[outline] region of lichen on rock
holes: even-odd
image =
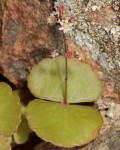
[[[119,69],[120,67],[120,61],[119,63],[120,56],[119,39],[120,35],[119,12],[119,8],[120,4],[119,0],[108,0],[110,1],[105,0],[101,1],[102,0],[75,0],[77,1],[71,0],[56,0],[54,4],[56,10],[58,6],[63,5],[65,8],[67,15],[76,17],[78,22],[74,30],[72,30],[70,34],[69,34],[72,39],[81,47],[85,45],[91,54],[92,58],[96,61],[97,61],[108,70],[115,69]]]

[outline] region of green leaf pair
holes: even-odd
[[[27,95],[27,99],[29,99],[28,93],[24,91],[24,96],[23,97],[19,94],[23,93],[23,91],[21,90],[12,91],[11,87],[7,84],[3,82],[0,82],[0,150],[11,150],[10,145],[12,141],[12,134],[14,138],[14,139],[17,144],[21,144],[25,143],[28,139],[29,135],[31,132],[30,128],[29,127],[26,119],[25,116],[26,107],[22,104],[19,102],[26,98],[26,94]]]
[[[68,59],[68,100],[67,98],[68,106],[63,103],[64,99],[65,89],[64,87],[65,83],[65,57],[58,57],[50,60],[49,58],[43,60],[37,65],[33,67],[28,78],[28,86],[30,90],[34,95],[41,99],[36,99],[30,102],[27,107],[27,111],[26,115],[30,126],[33,131],[39,136],[43,139],[52,143],[59,146],[70,147],[83,145],[91,141],[97,136],[98,132],[102,125],[102,119],[98,111],[93,108],[88,106],[78,105],[73,103],[91,102],[95,101],[101,96],[102,90],[102,83],[97,74],[92,68],[91,66],[84,62],[80,62],[79,60],[75,59]],[[50,100],[48,101],[42,101],[44,100]]]

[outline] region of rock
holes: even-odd
[[[63,37],[62,33],[58,30],[57,26],[49,26],[47,23],[47,18],[53,10],[52,6],[52,2],[36,0],[22,1],[2,0],[0,4],[2,8],[0,12],[0,19],[2,16],[2,27],[0,33],[2,36],[2,45],[0,48],[0,73],[2,74],[18,87],[22,86],[26,83],[26,79],[29,72],[33,65],[37,63],[44,58],[49,57],[51,51],[56,50],[60,52],[64,50],[64,46]],[[60,5],[64,2],[67,12],[69,16],[75,15],[78,20],[78,23],[75,29],[70,35],[72,38],[80,47],[72,46],[75,50],[85,46],[93,59],[101,64],[107,71],[111,70],[115,70],[119,72],[120,63],[119,60],[120,56],[119,43],[119,39],[120,29],[119,25],[114,24],[115,22],[113,18],[117,17],[118,11],[115,7],[119,7],[118,0],[115,2],[111,0],[109,3],[105,0],[102,3],[100,0],[90,1],[85,1],[77,0],[75,4],[72,0],[68,1],[66,0],[62,1],[58,0],[55,3],[55,8]],[[93,6],[99,8],[99,10],[92,11]],[[109,11],[111,15],[107,15]]]
[[[48,26],[47,21],[47,17],[48,17],[50,13],[52,8],[52,4],[48,2],[44,2],[37,0],[24,0],[20,1],[16,0],[8,0],[3,2],[3,0],[1,4],[3,9],[2,12],[2,45],[0,48],[0,72],[18,87],[22,87],[26,82],[27,75],[28,75],[30,70],[34,64],[38,63],[41,59],[48,57],[49,57],[51,51],[52,51],[56,49],[61,52],[64,48],[63,37],[62,33],[58,30],[57,26]]]
[[[120,56],[119,38],[120,36],[120,10],[119,12],[120,5],[120,1],[118,0],[90,0],[75,0],[77,1],[71,0],[66,0],[60,1],[62,0],[56,0],[54,6],[56,10],[58,6],[63,5],[65,8],[66,13],[67,11],[67,16],[74,16],[77,20],[77,24],[74,30],[70,33],[70,37],[80,46],[86,46],[88,51],[90,52],[93,59],[101,64],[108,71],[116,69],[116,70],[120,70],[120,60],[119,62]]]

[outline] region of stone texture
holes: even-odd
[[[26,82],[26,78],[29,73],[29,71],[34,64],[39,62],[42,58],[49,57],[50,52],[56,49],[61,52],[64,48],[63,40],[62,38],[62,34],[57,28],[57,26],[48,26],[47,23],[46,19],[49,15],[51,11],[52,7],[52,4],[48,2],[44,2],[37,0],[20,0],[22,1],[14,0],[7,0],[1,4],[3,9],[2,12],[3,13],[2,18],[2,45],[0,48],[0,72],[5,76],[13,83],[18,87],[21,87]]]
[[[73,16],[77,18],[78,22],[74,30],[70,33],[70,37],[80,46],[86,46],[88,51],[90,52],[93,59],[98,62],[107,69],[107,71],[113,70],[115,69],[120,70],[120,49],[119,44],[120,38],[120,1],[118,0],[90,0],[75,0],[77,1],[71,0],[66,0],[60,1],[62,0],[59,0],[55,1],[55,7],[56,11],[58,6],[63,5],[65,8],[68,17]]]
[[[0,48],[1,46],[1,45],[2,41],[1,43],[2,39],[1,40],[2,36],[2,0],[0,2]]]
[[[119,146],[120,140],[120,128],[112,127],[110,128],[103,134],[98,138],[90,145],[89,146],[87,150],[119,150],[120,148],[120,144]]]
[[[0,25],[2,26],[0,32],[2,44],[0,48],[0,73],[7,77],[8,79],[18,87],[21,87],[26,81],[27,76],[29,73],[29,71],[34,64],[39,62],[42,58],[49,57],[50,52],[56,49],[60,52],[63,51],[64,47],[63,37],[62,33],[58,30],[57,26],[47,26],[46,19],[52,11],[52,1],[48,2],[47,1],[31,0],[24,0],[20,1],[16,0],[15,1],[9,0],[1,0],[0,6],[2,7],[0,14],[2,20]],[[78,0],[74,4],[73,0],[67,1],[68,0],[61,1],[57,0],[54,4],[55,4],[55,8],[59,5],[63,5],[64,1],[65,6],[68,16],[74,16],[78,18],[78,23],[74,30],[70,33],[70,37],[80,46],[76,46],[72,41],[67,44],[72,45],[69,49],[74,50],[81,49],[85,47],[85,51],[87,51],[93,59],[99,63],[110,73],[119,72],[120,59],[119,38],[120,33],[119,20],[119,0],[110,0],[109,2],[105,0],[101,2],[100,0],[94,0],[86,1]],[[116,83],[119,83],[119,77]]]

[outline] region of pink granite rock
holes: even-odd
[[[42,58],[49,57],[50,52],[56,49],[60,51],[65,48],[62,39],[62,33],[58,30],[56,26],[50,26],[48,25],[46,20],[52,10],[52,4],[46,1],[32,0],[20,0],[22,1],[14,0],[9,0],[2,4],[3,9],[2,24],[2,46],[0,49],[0,72],[18,87],[19,87],[23,86],[26,81],[26,78],[29,73],[29,71],[34,64],[39,62]]]

